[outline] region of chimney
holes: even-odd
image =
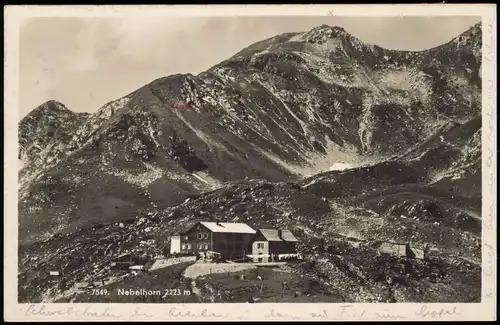
[[[222,224],[221,224],[219,219],[216,219],[216,225],[221,226],[222,228]]]

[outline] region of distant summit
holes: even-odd
[[[20,149],[19,154],[19,158],[23,160],[25,164],[29,165],[30,163],[41,164],[45,163],[43,158],[46,153],[48,160],[52,159],[53,153],[47,150],[47,146],[52,147],[57,147],[64,143],[69,142],[75,131],[89,114],[87,113],[75,113],[71,111],[61,102],[54,100],[49,100],[36,108],[32,111],[20,121],[18,131]]]
[[[64,104],[58,101],[54,100],[48,100],[42,104],[37,107],[27,115],[24,119],[28,120],[33,119],[34,116],[38,116],[42,114],[57,114],[62,113],[70,111],[69,110]]]
[[[331,26],[324,24],[319,26],[318,26],[305,33],[305,35],[320,34],[325,34],[333,36],[346,35],[350,35],[343,27],[337,26]]]

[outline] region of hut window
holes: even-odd
[[[182,250],[185,250],[186,249],[186,245],[184,244],[182,244]]]

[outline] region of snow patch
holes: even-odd
[[[318,182],[319,180],[317,179],[315,179],[306,184],[301,187],[306,188]]]
[[[295,174],[307,178],[322,172],[331,171],[332,166],[338,168],[342,167],[342,169],[333,169],[336,170],[342,170],[354,168],[365,165],[368,161],[362,161],[355,148],[347,146],[341,147],[329,139],[328,136],[325,136],[324,146],[327,153],[323,154],[315,152],[308,152],[307,156],[303,156],[307,162],[300,164],[294,164],[285,162],[278,157],[260,148],[255,148],[269,159]]]
[[[334,163],[331,167],[330,165],[329,171],[338,171],[350,169],[354,168],[356,167],[350,164],[342,163]]]
[[[311,176],[315,174],[332,170],[332,166],[345,167],[344,169],[356,168],[364,164],[355,147],[346,145],[342,147],[332,141],[329,137],[325,135],[324,142],[324,146],[327,154],[313,153],[309,159],[310,168],[308,168],[308,172]],[[334,170],[340,170],[339,168]]]

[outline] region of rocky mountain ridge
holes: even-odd
[[[292,181],[327,170],[333,163],[346,163],[355,167],[373,164],[400,155],[428,140],[430,134],[436,136],[450,123],[463,123],[480,115],[480,66],[481,30],[478,24],[441,47],[419,52],[401,52],[364,44],[341,28],[323,25],[304,33],[284,34],[255,44],[197,76],[186,74],[161,78],[116,101],[109,103],[93,114],[73,114],[61,104],[53,101],[43,104],[20,122],[20,156],[25,166],[20,172],[20,237],[28,242],[50,237],[56,232],[67,232],[99,222],[118,220],[182,202],[187,198],[244,178],[274,181]],[[189,103],[193,109],[171,109],[171,103]]]

